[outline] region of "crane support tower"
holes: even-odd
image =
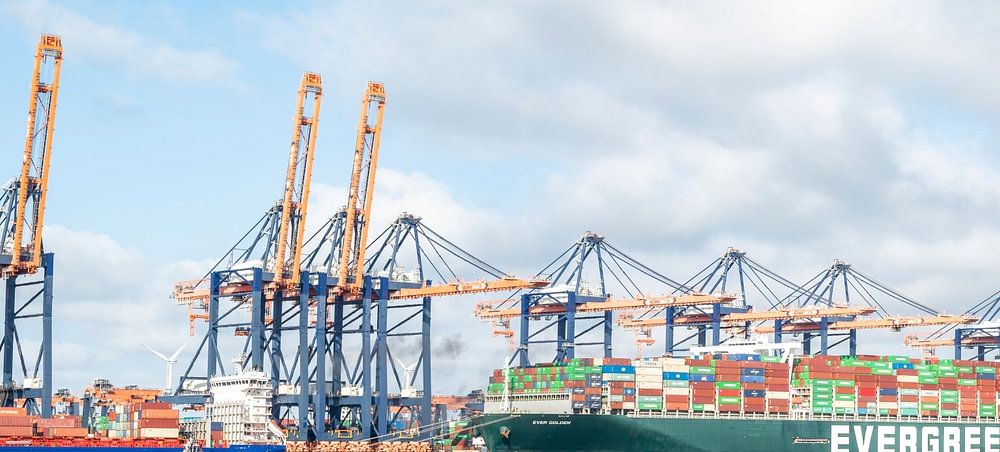
[[[20,401],[31,412],[46,418],[52,414],[52,309],[53,254],[43,252],[42,235],[63,51],[60,37],[52,35],[42,35],[37,47],[30,91],[27,128],[20,175],[0,194],[0,265],[5,283],[4,327],[2,349],[3,380],[0,389],[0,405],[9,407]],[[37,357],[33,359],[24,355],[31,354],[21,346],[31,330],[26,324],[41,319],[41,333]],[[24,378],[20,383],[14,379],[16,374]]]
[[[307,72],[303,75],[298,91],[287,170],[281,198],[201,279],[176,283],[172,296],[178,303],[187,305],[193,333],[195,319],[207,319],[208,329],[180,380],[171,400],[181,403],[205,403],[208,379],[226,374],[223,364],[226,353],[242,351],[241,368],[268,372],[273,393],[277,394],[283,381],[288,380],[288,366],[281,361],[281,343],[287,309],[310,295],[309,274],[300,272],[305,222],[316,143],[323,82],[319,74]],[[219,333],[226,330],[245,340],[242,349],[227,348]],[[203,360],[205,374],[195,371],[195,364]]]

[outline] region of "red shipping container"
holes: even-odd
[[[878,394],[878,390],[876,388],[872,387],[859,387],[857,391],[857,395],[860,396],[875,396]]]
[[[54,427],[64,428],[81,427],[81,420],[77,417],[65,417],[63,418],[41,418],[37,419],[36,424],[38,428],[56,428]]]
[[[719,405],[718,407],[718,411],[721,412],[740,412],[741,410],[741,406],[739,405],[726,404],[724,405]]]
[[[685,362],[686,365],[690,366],[709,367],[712,363],[708,360],[690,359],[686,359]]]
[[[770,406],[783,407],[787,407],[790,405],[789,400],[785,399],[767,399],[767,404]]]
[[[619,410],[623,409],[623,402],[610,402],[610,408],[615,410]],[[213,434],[215,433],[214,431]]]
[[[740,397],[744,394],[742,390],[735,390],[721,389],[717,392],[719,397]]]
[[[765,384],[761,383],[744,383],[741,385],[743,390],[765,390]]]
[[[855,392],[855,388],[853,387],[842,387],[839,386],[835,387],[835,394],[854,394]]]
[[[662,394],[662,389],[658,388],[639,388],[637,395],[642,396],[657,396]]]
[[[664,408],[668,411],[687,411],[691,408],[687,402],[681,402],[679,403],[667,403]]]
[[[695,404],[713,404],[717,399],[713,396],[693,396],[691,401]]]
[[[687,403],[690,398],[686,395],[666,395],[664,400],[668,403]]]

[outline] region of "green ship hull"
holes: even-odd
[[[1000,424],[993,422],[966,422],[819,420],[659,417],[648,418],[612,415],[504,414],[487,414],[478,420],[478,430],[483,436],[491,452],[512,451],[701,451],[709,452],[736,451],[800,452],[859,451],[935,452],[1000,451]]]

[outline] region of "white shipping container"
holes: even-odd
[[[654,376],[662,379],[662,374],[663,372],[660,367],[637,367],[635,370],[637,376],[641,375],[646,376]]]
[[[140,431],[140,438],[177,438],[179,435],[179,428],[141,428]]]
[[[879,402],[875,405],[880,409],[898,409],[899,405],[897,402]]]
[[[832,406],[835,408],[854,408],[855,406],[855,402],[851,401],[833,401]]]
[[[661,374],[653,375],[647,375],[637,374],[635,380],[637,384],[646,383],[654,384],[657,386],[662,386],[663,382]]]
[[[919,382],[919,378],[918,376],[906,375],[900,375],[898,376],[897,377],[897,381],[900,382],[917,383]]]
[[[668,387],[663,389],[663,395],[690,395],[690,388],[679,388]]]
[[[686,367],[684,358],[662,358],[661,363],[664,368],[672,366],[682,366]]]
[[[663,367],[663,372],[690,373],[690,366],[678,365],[672,365]]]
[[[635,402],[623,402],[623,409],[632,410],[636,409],[635,408]]]
[[[785,400],[790,399],[790,392],[766,391],[765,398],[770,399],[780,399]]]
[[[933,398],[939,396],[939,391],[935,390],[920,390],[920,397],[929,397]]]

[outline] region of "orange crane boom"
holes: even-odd
[[[471,282],[459,282],[427,286],[419,288],[406,288],[390,293],[390,299],[413,299],[427,297],[452,296],[523,289],[535,289],[544,287],[548,285],[548,280],[526,280],[511,277],[492,280],[483,280]]]
[[[274,284],[281,286],[298,285],[303,240],[304,236],[313,162],[322,93],[322,82],[319,74],[306,72],[303,76],[299,89],[283,197],[281,217],[275,260],[275,269]],[[305,111],[307,101],[312,98],[312,110],[310,114]],[[286,263],[285,258],[290,248],[291,261]],[[289,274],[286,279],[285,272],[286,268]]]
[[[62,59],[62,49],[60,37],[52,35],[42,35],[36,51],[31,89],[28,120],[22,167],[18,184],[18,199],[15,218],[11,266],[7,269],[6,274],[33,274],[41,264],[42,251],[42,235],[57,102]],[[51,76],[47,72],[47,65],[51,64]]]
[[[379,149],[384,108],[386,100],[384,84],[376,82],[369,82],[363,95],[357,135],[344,229],[343,243],[338,270],[338,278],[335,290],[342,292],[357,292],[363,283],[364,271],[364,258],[367,242]],[[370,111],[373,101],[376,109],[374,123],[371,122]],[[349,280],[353,275],[353,281]]]
[[[903,328],[924,326],[947,325],[970,324],[976,322],[978,318],[967,316],[942,315],[919,317],[892,317],[880,319],[866,319],[834,322],[829,324],[829,330],[884,329],[899,330]],[[820,325],[813,323],[802,323],[800,324],[787,324],[782,327],[782,332],[803,332],[816,331],[820,329]],[[761,334],[774,332],[774,326],[762,326],[754,329],[755,332]]]
[[[737,297],[729,295],[716,295],[695,293],[695,294],[628,299],[613,299],[609,297],[606,301],[581,303],[576,306],[576,312],[601,312],[677,306],[685,306],[706,305],[731,303]],[[474,312],[477,317],[486,320],[509,319],[518,317],[522,314],[520,308],[513,308],[501,309],[496,307],[496,301],[477,304]],[[566,312],[566,305],[559,303],[535,305],[529,308],[529,315],[552,315]]]
[[[833,306],[824,308],[794,308],[764,311],[726,314],[721,317],[723,325],[729,327],[742,326],[743,323],[748,322],[775,320],[791,320],[824,317],[869,315],[875,312],[876,308],[866,307]],[[653,318],[635,319],[625,315],[618,318],[618,325],[627,328],[639,329],[666,326],[666,319],[661,317]],[[679,325],[702,323],[712,321],[709,316],[700,314],[680,316],[674,319],[674,324]]]

